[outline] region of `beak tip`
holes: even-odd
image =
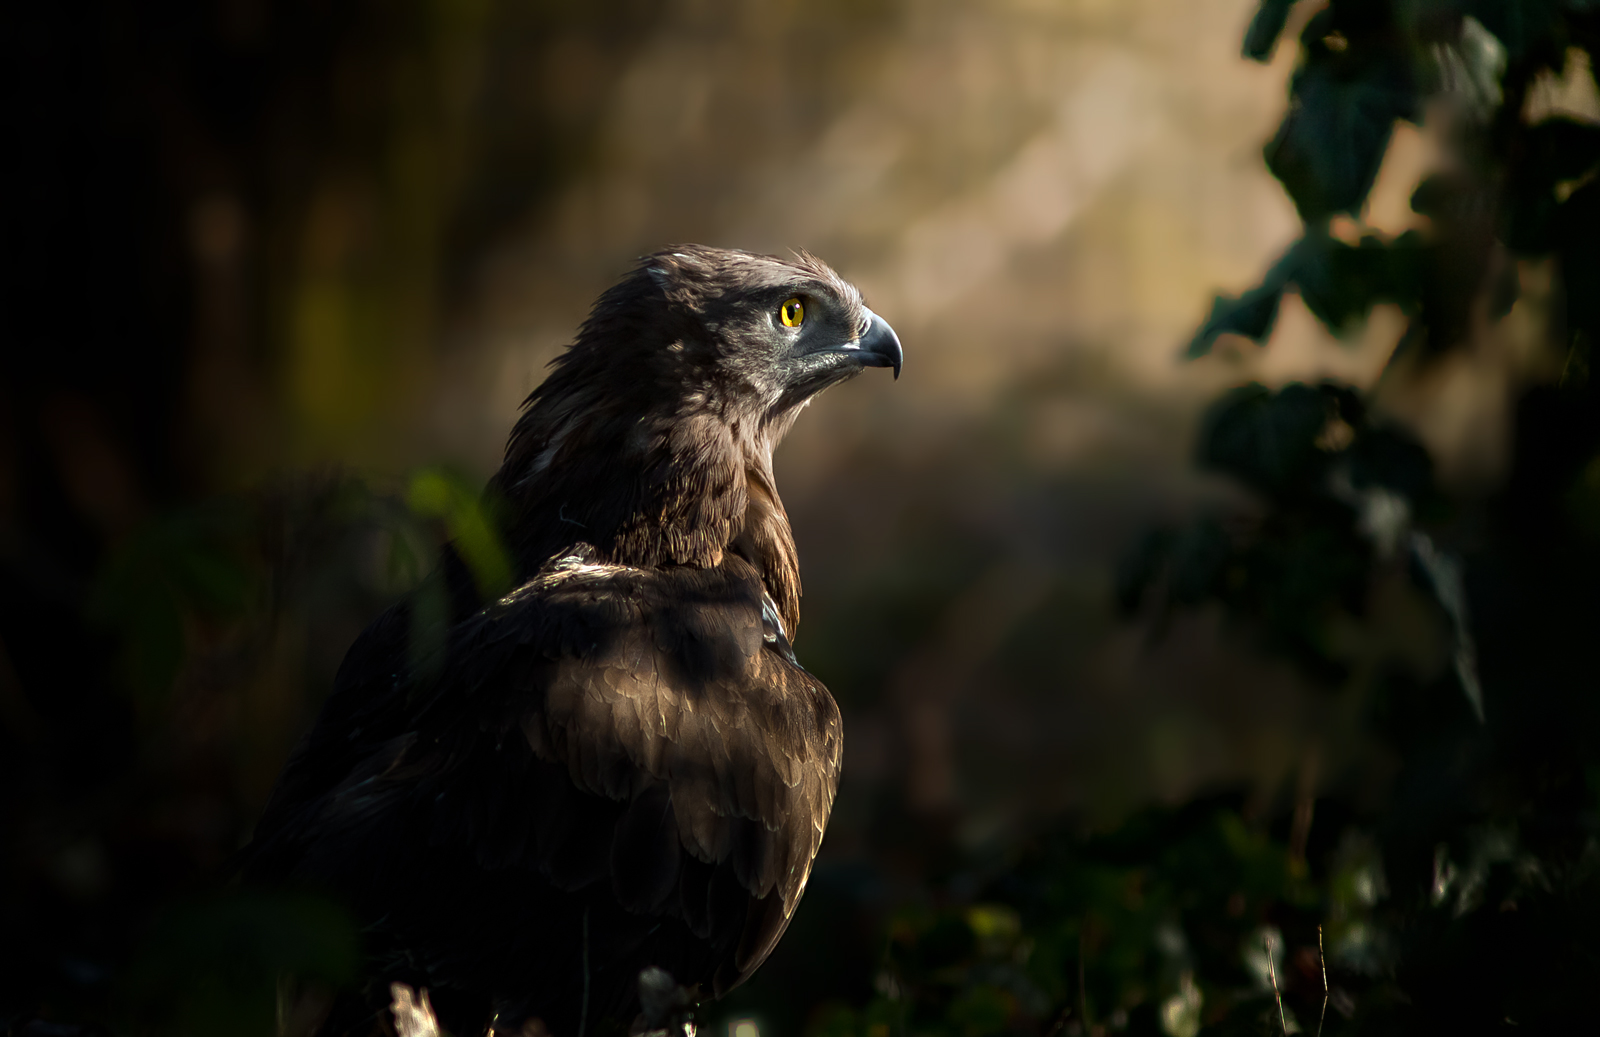
[[[891,326],[879,316],[868,309],[866,312],[870,321],[868,333],[860,339],[860,349],[882,361],[879,366],[892,367],[894,380],[898,380],[903,364],[903,350],[897,335]]]

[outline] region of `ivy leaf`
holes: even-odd
[[[1247,58],[1264,63],[1269,62],[1278,39],[1284,29],[1293,0],[1263,0],[1248,28],[1243,42],[1243,55]]]
[[[1409,232],[1391,243],[1371,235],[1364,236],[1355,247],[1321,232],[1308,234],[1293,278],[1307,307],[1331,330],[1339,333],[1367,314],[1374,305],[1383,302],[1395,302],[1412,314],[1420,308],[1427,248],[1415,232]]]
[[[1209,316],[1185,349],[1185,357],[1195,359],[1207,355],[1220,335],[1226,333],[1238,334],[1249,338],[1259,344],[1266,340],[1276,319],[1283,288],[1283,284],[1261,285],[1236,297],[1223,294],[1215,296]]]
[[[1210,409],[1203,422],[1198,460],[1201,466],[1228,474],[1273,497],[1282,497],[1320,477],[1325,456],[1317,441],[1331,418],[1359,406],[1348,389],[1292,383],[1275,393],[1256,382],[1231,391]]]
[[[1293,276],[1304,243],[1304,238],[1285,252],[1264,277],[1262,283],[1238,296],[1217,294],[1207,318],[1185,349],[1185,358],[1194,359],[1207,355],[1220,335],[1227,333],[1242,335],[1259,344],[1264,343],[1271,331],[1277,315],[1282,293]]]
[[[1407,232],[1390,243],[1370,234],[1353,246],[1314,228],[1286,252],[1264,277],[1262,284],[1238,296],[1217,295],[1209,315],[1186,348],[1185,355],[1192,360],[1210,353],[1218,336],[1226,333],[1239,334],[1261,344],[1270,335],[1284,290],[1295,286],[1312,313],[1334,332],[1342,332],[1380,302],[1395,302],[1410,314],[1421,309],[1429,247],[1416,232]]]
[[[1264,152],[1269,170],[1282,182],[1306,223],[1315,223],[1339,212],[1358,212],[1376,177],[1397,119],[1414,119],[1419,104],[1414,76],[1404,54],[1343,42],[1337,51],[1319,37],[1306,42],[1307,60],[1292,81],[1290,111]]]

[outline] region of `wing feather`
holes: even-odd
[[[258,871],[323,880],[380,901],[418,883],[418,859],[394,859],[394,846],[425,845],[431,866],[462,875],[530,874],[576,896],[604,888],[622,910],[638,916],[675,919],[709,947],[705,974],[677,977],[720,994],[748,977],[777,943],[804,888],[836,792],[840,755],[838,711],[825,688],[795,663],[785,638],[764,620],[765,589],[749,564],[730,554],[717,569],[640,570],[564,558],[519,589],[457,624],[428,682],[392,669],[396,652],[367,651],[382,672],[354,672],[331,702],[304,758],[317,775],[286,774],[283,799],[275,799],[271,830],[259,836]],[[354,733],[323,730],[354,719]],[[331,767],[342,750],[344,774]]]

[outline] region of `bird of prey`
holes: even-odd
[[[778,258],[696,245],[654,253],[600,297],[575,339],[526,401],[490,490],[503,503],[505,535],[519,586],[498,600],[479,602],[469,570],[447,549],[440,572],[451,604],[447,632],[429,654],[413,644],[414,604],[401,603],[375,621],[349,650],[316,725],[287,764],[243,859],[244,881],[318,888],[343,899],[362,925],[368,960],[362,989],[339,995],[312,1026],[321,1035],[376,1033],[391,982],[425,988],[442,1025],[460,1037],[487,1033],[599,1037],[639,1026],[639,975],[659,968],[696,998],[719,997],[749,977],[773,950],[801,897],[835,797],[841,758],[841,716],[828,690],[798,663],[791,647],[799,621],[800,582],[795,542],[773,478],[772,452],[810,398],[869,367],[901,368],[901,343],[852,286],[814,257]]]

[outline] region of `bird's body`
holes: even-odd
[[[803,891],[834,800],[842,745],[838,710],[826,688],[798,664],[789,643],[798,622],[799,577],[794,542],[772,477],[771,451],[809,397],[866,366],[899,366],[899,342],[850,287],[821,264],[692,247],[656,254],[600,300],[577,340],[530,399],[491,487],[504,500],[519,586],[500,600],[478,602],[469,573],[449,553],[440,573],[452,611],[443,645],[424,658],[414,647],[411,605],[386,612],[351,648],[318,724],[286,768],[246,856],[246,881],[308,884],[344,899],[368,933],[366,994],[344,996],[321,1023],[322,1034],[367,1032],[389,981],[427,988],[445,1027],[458,1034],[545,1031],[557,1037],[625,1033],[636,1018],[640,970],[658,966],[699,996],[718,996],[747,978],[776,945]]]

